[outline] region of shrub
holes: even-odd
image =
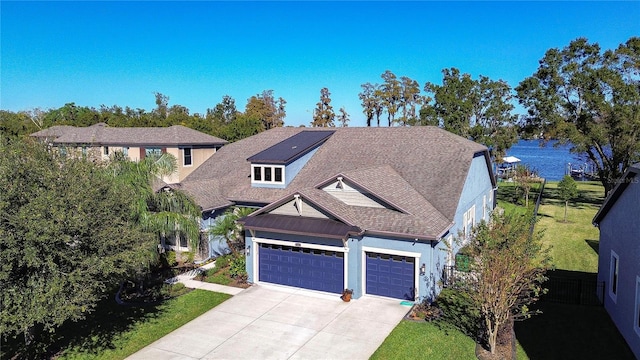
[[[224,256],[219,256],[215,261],[215,267],[211,270],[213,270],[212,274],[214,274],[220,271],[225,268],[229,265],[229,261],[230,255],[222,255]]]
[[[243,254],[238,256],[234,256],[231,262],[229,273],[230,276],[240,281],[246,281],[247,277],[246,268],[246,258]]]
[[[189,251],[181,253],[181,257],[182,261],[188,263],[192,264],[194,261],[195,257],[195,253],[190,251]]]
[[[168,267],[173,267],[177,265],[177,261],[176,254],[174,251],[166,251],[161,255],[161,259],[162,263]]]
[[[436,301],[436,305],[443,311],[441,321],[452,326],[469,336],[475,339],[478,335],[479,326],[481,323],[480,311],[475,306],[473,301],[469,295],[463,292],[450,288],[446,288],[441,291]]]

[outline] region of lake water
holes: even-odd
[[[541,146],[542,142],[538,140],[519,140],[517,144],[513,145],[507,152],[507,156],[515,156],[521,160],[520,164],[527,165],[532,169],[536,170],[540,176],[549,181],[557,181],[562,179],[566,172],[568,163],[571,163],[575,168],[586,163],[586,159],[570,152],[570,145],[562,145],[554,146],[558,142],[554,140],[548,141],[545,146]]]

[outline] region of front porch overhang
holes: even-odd
[[[324,218],[315,218],[296,216],[273,214],[262,214],[255,216],[249,216],[239,220],[247,230],[260,231],[320,237],[338,239],[345,239],[352,235],[358,235],[363,232],[357,227],[348,225],[338,221]]]

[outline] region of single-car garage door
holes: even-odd
[[[376,295],[400,299],[411,300],[415,300],[415,258],[412,257],[366,252],[366,293]]]
[[[344,289],[344,253],[340,252],[261,243],[259,250],[259,280],[266,282],[321,291],[341,294]]]

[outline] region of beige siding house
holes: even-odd
[[[121,152],[124,156],[133,161],[139,161],[147,156],[158,155],[165,153],[173,155],[177,161],[177,171],[161,180],[168,184],[180,182],[213,155],[221,147],[228,141],[179,125],[168,127],[120,128],[110,127],[102,122],[88,127],[56,126],[31,134],[31,136],[47,142],[63,151],[77,151],[98,161],[107,161],[114,152]]]

